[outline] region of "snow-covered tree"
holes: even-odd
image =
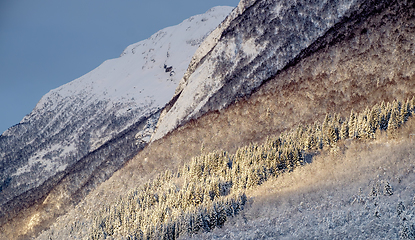
[[[341,126],[340,133],[340,139],[348,139],[349,137],[349,127],[347,123],[343,123]]]
[[[352,111],[354,110],[352,110],[350,115],[348,124],[349,132],[349,138],[355,138],[356,136],[356,125],[357,121],[355,113]]]
[[[387,130],[390,135],[390,136],[394,136],[396,129],[398,129],[400,125],[399,124],[399,116],[397,111],[392,111],[391,115],[389,119],[388,126]]]

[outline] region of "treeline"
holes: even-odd
[[[264,144],[253,144],[238,149],[235,154],[230,154],[224,151],[218,151],[206,154],[193,158],[191,162],[175,173],[168,171],[138,187],[112,204],[109,204],[93,215],[93,226],[81,234],[91,239],[121,238],[126,239],[175,239],[181,236],[190,235],[203,231],[209,231],[218,226],[222,226],[229,217],[233,217],[243,210],[247,200],[244,191],[261,184],[271,178],[275,178],[283,172],[290,171],[304,163],[304,157],[307,152],[314,151],[335,146],[338,141],[352,138],[369,139],[375,138],[378,131],[386,131],[388,135],[393,137],[396,129],[403,125],[415,112],[415,97],[405,102],[380,103],[358,114],[352,111],[349,118],[341,118],[338,114],[331,115],[327,114],[322,123],[316,123],[306,126],[300,126],[275,138],[268,138]],[[74,223],[71,227],[71,232],[82,231]]]

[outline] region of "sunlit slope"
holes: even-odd
[[[48,231],[42,234],[41,239],[57,239],[67,236],[74,238],[84,238],[99,239],[108,237],[117,239],[125,237],[144,239],[158,239],[163,238],[174,239],[210,231],[218,227],[222,227],[227,221],[240,214],[244,215],[248,198],[251,203],[256,199],[246,197],[245,192],[249,196],[264,196],[255,194],[257,188],[291,174],[296,169],[315,164],[318,155],[328,155],[333,157],[335,165],[339,161],[344,162],[341,156],[357,146],[364,146],[368,143],[377,144],[382,140],[395,141],[411,137],[414,129],[415,98],[404,102],[382,103],[373,106],[360,113],[351,112],[349,118],[341,118],[338,114],[327,115],[322,122],[317,121],[312,124],[299,126],[276,137],[270,137],[262,144],[253,144],[240,148],[233,154],[224,151],[201,154],[177,170],[168,170],[146,181],[137,182],[135,187],[125,192],[113,195],[113,198],[103,201],[95,194],[86,199],[90,204],[79,206],[67,216],[62,218]],[[378,183],[372,190],[373,195],[383,194],[389,196],[393,195],[393,190],[389,182],[385,180]],[[282,186],[292,189],[301,184],[293,181],[274,186],[278,189]],[[324,170],[328,165],[323,165],[323,171],[308,170],[326,177],[327,173]],[[307,182],[315,182],[316,178],[310,178]],[[368,163],[364,169],[374,167]],[[342,171],[337,176],[345,176]],[[335,170],[329,173],[335,175]],[[71,222],[75,216],[76,222]],[[383,191],[379,184],[383,184]],[[409,163],[413,160],[409,157]]]
[[[393,140],[382,135],[378,140],[367,142],[355,140],[344,142],[340,145],[340,151],[334,152],[327,151],[314,157],[312,163],[297,169],[290,173],[284,174],[272,181],[268,182],[246,195],[252,198],[252,204],[239,216],[226,223],[222,229],[216,229],[212,232],[195,236],[193,239],[215,239],[219,238],[234,239],[386,239],[413,239],[415,235],[415,125],[414,118],[401,130]]]

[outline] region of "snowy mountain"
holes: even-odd
[[[415,133],[415,50],[413,42],[415,34],[415,3],[410,1],[365,0],[299,1],[241,0],[237,8],[215,8],[205,14],[187,20],[180,25],[160,31],[149,39],[128,47],[118,59],[109,61],[83,77],[50,93],[41,100],[32,114],[0,137],[2,164],[0,235],[8,239],[18,236],[24,239],[123,239],[231,238],[238,239],[277,238],[340,238],[349,233],[350,238],[393,238],[415,236],[413,197],[414,152],[412,147]],[[221,23],[215,30],[212,22],[203,32],[196,28],[211,21]],[[3,225],[6,218],[19,215]],[[403,214],[403,205],[409,210]]]
[[[0,222],[14,215],[8,215],[42,198],[65,179],[77,173],[77,182],[71,181],[72,193],[77,191],[96,175],[102,180],[108,177],[148,142],[158,120],[159,112],[172,97],[179,82],[184,74],[195,51],[208,34],[230,13],[232,7],[215,7],[203,14],[192,17],[175,26],[166,28],[156,33],[148,39],[128,46],[119,58],[108,60],[92,71],[81,77],[50,92],[43,96],[31,113],[18,124],[5,131],[0,137]]]

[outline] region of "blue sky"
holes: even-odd
[[[207,1],[185,0],[84,0],[0,0],[0,134],[8,128],[17,123],[33,109],[42,96],[52,89],[56,88],[81,76],[97,67],[105,60],[118,57],[127,45],[146,39],[159,30],[179,23],[191,16],[203,13],[215,6],[236,6],[240,0],[211,0]]]

